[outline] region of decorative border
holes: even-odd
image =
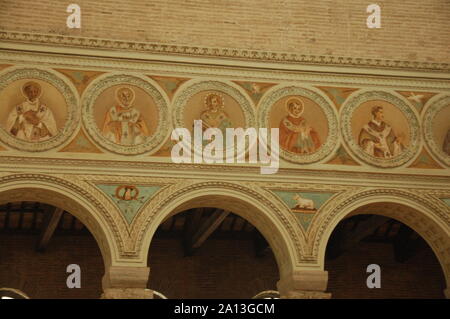
[[[376,68],[381,69],[395,69],[450,72],[450,64],[446,63],[390,60],[385,59],[369,58],[350,57],[323,55],[310,55],[285,52],[277,52],[257,50],[251,50],[232,48],[218,48],[167,44],[119,40],[70,36],[55,34],[32,33],[16,31],[0,31],[0,40],[7,42],[20,43],[53,45],[65,47],[72,47],[103,50],[108,49],[126,51],[143,52],[155,54],[207,57],[214,57],[237,60],[243,60],[267,62],[293,63],[311,65],[344,66]]]
[[[412,108],[402,99],[391,93],[383,91],[362,91],[351,95],[341,108],[341,128],[343,137],[346,144],[355,155],[366,163],[379,167],[388,168],[397,167],[402,165],[412,159],[419,149],[421,141],[421,136],[419,130],[420,125],[417,117]],[[390,159],[375,158],[366,153],[357,143],[353,137],[351,125],[351,120],[354,112],[362,103],[373,100],[382,100],[390,103],[401,110],[410,125],[410,146],[399,155]]]
[[[424,134],[424,138],[433,154],[444,164],[450,167],[450,156],[444,153],[441,146],[437,145],[435,141],[435,137],[432,129],[433,127],[433,121],[435,117],[440,111],[446,107],[450,107],[450,96],[443,96],[436,101],[431,103],[424,113],[423,126]]]
[[[157,85],[152,83],[150,79],[142,78],[138,75],[118,74],[107,74],[96,79],[89,87],[83,96],[82,115],[84,126],[90,137],[91,137],[104,148],[115,153],[126,155],[135,155],[144,153],[152,150],[152,153],[157,151],[157,146],[161,146],[169,132],[169,120],[168,99],[157,89]],[[135,145],[119,145],[105,138],[101,133],[94,119],[93,114],[95,103],[99,95],[106,89],[113,86],[127,84],[139,87],[152,97],[158,110],[158,125],[154,133],[146,143]]]
[[[258,108],[259,112],[258,116],[259,122],[261,127],[270,127],[269,123],[270,111],[274,104],[281,99],[287,96],[302,96],[307,98],[318,104],[325,114],[328,124],[328,134],[326,142],[321,146],[319,150],[311,154],[306,155],[302,155],[283,150],[280,146],[280,155],[285,159],[294,163],[305,164],[317,162],[334,153],[340,143],[338,143],[338,123],[335,109],[333,107],[322,95],[312,90],[294,86],[284,87],[279,88],[279,86],[263,97]]]
[[[255,117],[252,105],[248,98],[240,90],[240,89],[229,83],[219,81],[203,80],[191,80],[184,85],[179,89],[179,93],[174,97],[173,110],[173,120],[175,127],[182,128],[185,126],[184,117],[186,105],[191,97],[203,91],[218,91],[228,95],[235,99],[244,114],[245,128],[256,127]],[[195,148],[193,152],[202,152],[202,150]],[[226,152],[226,148],[222,151]]]
[[[75,89],[58,75],[52,71],[32,68],[7,68],[5,71],[0,73],[0,92],[12,83],[16,81],[29,78],[45,81],[54,87],[61,93],[65,100],[67,105],[67,117],[64,126],[58,130],[58,134],[44,141],[38,142],[30,142],[19,139],[11,135],[3,128],[0,129],[0,139],[8,145],[16,149],[23,151],[39,152],[48,150],[59,146],[69,139],[72,135],[77,127],[79,122],[80,114],[78,106],[79,102],[78,95]]]

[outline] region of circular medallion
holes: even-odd
[[[345,142],[352,152],[360,159],[369,164],[380,167],[397,167],[403,165],[413,157],[417,152],[420,146],[419,122],[412,108],[401,98],[393,94],[382,91],[359,91],[352,95],[342,107],[341,114],[341,125],[343,137]]]
[[[240,129],[255,128],[255,123],[253,109],[247,98],[236,88],[228,84],[216,81],[203,81],[188,85],[176,96],[174,102],[174,122],[176,128],[186,128],[191,134],[193,140],[182,143],[187,147],[207,161],[221,160],[225,161],[224,157],[226,153],[232,150],[234,155],[243,159],[250,145],[248,143],[241,149],[234,146],[234,150],[227,139],[227,129]],[[213,152],[211,147],[212,141],[216,142]],[[193,141],[198,137],[198,142]],[[209,148],[211,152],[207,151]]]
[[[0,139],[11,147],[24,151],[45,151],[59,146],[69,139],[74,132],[79,122],[78,98],[76,91],[71,84],[61,77],[56,72],[38,69],[24,68],[7,69],[0,74],[0,106],[4,115],[0,123]]]
[[[107,75],[99,78],[91,84],[83,98],[83,119],[86,130],[89,134],[99,145],[112,152],[125,155],[134,155],[157,150],[158,146],[165,140],[169,130],[169,114],[167,100],[151,81],[134,75],[117,74],[119,75]]]
[[[280,156],[291,162],[296,163],[304,164],[317,162],[332,154],[338,145],[338,125],[335,110],[327,100],[320,94],[312,90],[293,86],[289,86],[276,89],[263,98],[259,107],[259,121],[261,127],[272,128],[279,128]]]
[[[448,166],[450,166],[450,96],[441,97],[431,100],[429,105],[426,109],[424,117],[424,136],[427,144],[434,155],[443,163]]]

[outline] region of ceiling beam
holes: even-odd
[[[59,208],[55,208],[54,210],[46,214],[43,223],[42,231],[37,244],[36,250],[40,252],[44,252],[45,251],[50,240],[54,233],[63,214],[64,210]]]
[[[199,248],[206,240],[220,225],[230,212],[219,209],[216,209],[212,214],[203,221],[201,221],[201,217],[195,216],[192,222],[191,227],[192,231],[185,237],[184,245],[185,249],[185,255],[190,256],[194,254],[195,250]]]
[[[373,215],[368,218],[364,220],[358,221],[357,225],[355,225],[355,229],[351,231],[347,230],[344,227],[340,227],[337,234],[335,234],[333,243],[330,243],[330,248],[328,252],[328,257],[332,259],[340,256],[344,252],[352,249],[358,245],[362,239],[374,233],[375,230],[389,220],[389,218],[383,216],[377,215]]]

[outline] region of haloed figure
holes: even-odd
[[[16,106],[10,113],[7,120],[6,128],[9,133],[18,138],[26,141],[35,142],[47,140],[57,134],[57,126],[52,111],[45,105],[40,102],[40,97],[42,93],[42,87],[36,82],[31,81],[24,84],[22,88],[22,93],[26,99],[24,102]]]
[[[143,143],[149,134],[148,128],[140,111],[133,107],[133,103],[135,98],[135,92],[129,87],[121,87],[116,90],[116,98],[117,104],[109,109],[104,120],[103,130],[103,135],[108,139],[116,144],[129,145],[134,145]]]
[[[372,109],[372,120],[361,129],[359,136],[359,144],[365,152],[372,156],[380,158],[390,158],[399,155],[404,148],[402,136],[397,136],[391,126],[384,121],[384,117],[383,108],[380,106],[374,106]]]
[[[220,129],[225,137],[226,128],[231,128],[232,124],[227,114],[224,110],[224,104],[223,97],[215,93],[210,93],[205,98],[204,103],[206,110],[201,113],[200,118],[202,121],[203,129],[205,130],[209,128],[216,128]]]
[[[298,98],[290,98],[286,104],[286,109],[288,113],[281,121],[279,126],[280,146],[287,151],[288,151],[300,154],[309,154],[315,152],[321,145],[319,136],[315,129],[309,125],[305,118],[301,116],[303,114],[305,106],[302,100]]]

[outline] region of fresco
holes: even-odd
[[[72,141],[66,146],[62,149],[61,148],[60,152],[84,153],[102,153],[102,151],[98,148],[91,142],[89,140],[83,131],[80,131]]]
[[[152,84],[141,78],[127,75],[113,75],[100,77],[88,88],[83,105],[84,111],[83,116],[86,130],[92,139],[103,147],[111,151],[122,154],[137,154],[149,151],[156,151],[156,147],[163,142],[168,133],[168,111],[166,99],[162,95]]]
[[[171,99],[175,93],[180,86],[185,82],[189,80],[188,78],[169,77],[155,76],[150,76],[150,78],[156,81],[165,91]]]
[[[306,192],[282,191],[274,190],[273,192],[288,206],[297,218],[303,227],[305,231],[306,231],[313,218],[315,213],[335,194],[333,193],[311,192]]]
[[[407,98],[410,103],[417,109],[419,113],[421,112],[426,104],[432,97],[436,95],[436,93],[426,92],[422,92],[402,91],[396,91],[400,94]]]
[[[384,91],[371,91],[361,92],[357,91],[343,106],[341,110],[341,117],[343,136],[345,141],[352,151],[361,159],[370,164],[383,167],[393,167],[401,165],[409,160],[418,152],[420,143],[419,126],[419,122],[411,106],[402,98]]]
[[[353,159],[343,146],[341,146],[337,151],[334,157],[329,161],[325,164],[339,165],[343,165],[360,166],[360,164]]]
[[[422,168],[429,169],[443,169],[443,167],[436,162],[430,155],[426,149],[423,149],[422,151],[415,161],[409,166],[407,167],[412,168],[419,168],[424,169]]]
[[[58,69],[54,69],[57,71],[63,74],[69,78],[73,83],[77,89],[80,95],[81,95],[89,84],[91,82],[97,77],[100,75],[104,74],[104,72],[89,71],[83,70],[78,70]]]
[[[431,102],[426,107],[423,123],[425,139],[426,142],[433,155],[441,162],[450,167],[450,96],[446,95],[441,96],[437,96],[429,101]]]
[[[358,142],[359,147],[366,153],[371,156],[385,159],[395,157],[401,154],[406,147],[407,149],[409,142],[409,125],[404,115],[393,105],[387,102],[378,100],[366,102],[360,105],[354,112],[352,120],[352,128],[354,137]]]
[[[350,94],[357,90],[357,89],[352,88],[334,87],[316,87],[318,88],[327,94],[327,95],[333,102],[337,108],[338,110]]]
[[[18,69],[2,75],[0,94],[0,106],[4,115],[0,121],[0,125],[3,130],[2,134],[6,143],[16,148],[36,151],[49,149],[62,143],[73,131],[77,124],[75,119],[79,117],[79,109],[76,109],[77,101],[73,91],[67,84],[52,73],[36,69]]]
[[[313,163],[331,155],[338,145],[337,120],[334,109],[326,98],[315,91],[298,87],[281,87],[271,91],[262,99],[259,111],[260,127],[279,128],[280,153],[281,157],[292,162],[299,163]]]
[[[271,83],[251,82],[235,81],[233,82],[237,84],[244,88],[245,90],[249,95],[255,103],[257,105],[261,99],[262,97],[268,89],[275,85],[275,84]]]
[[[244,114],[236,100],[229,95],[219,91],[210,90],[212,91],[203,91],[196,94],[189,99],[186,105],[186,109],[189,112],[185,112],[184,122],[187,128],[193,129],[194,120],[202,120],[203,130],[210,128],[219,128],[225,137],[226,128],[232,128],[245,127],[245,119]]]
[[[126,184],[116,185],[104,184],[100,184],[96,186],[103,191],[117,206],[122,213],[125,219],[130,226],[134,218],[139,211],[144,205],[157,191],[162,188],[159,186],[150,186],[132,185]]]

